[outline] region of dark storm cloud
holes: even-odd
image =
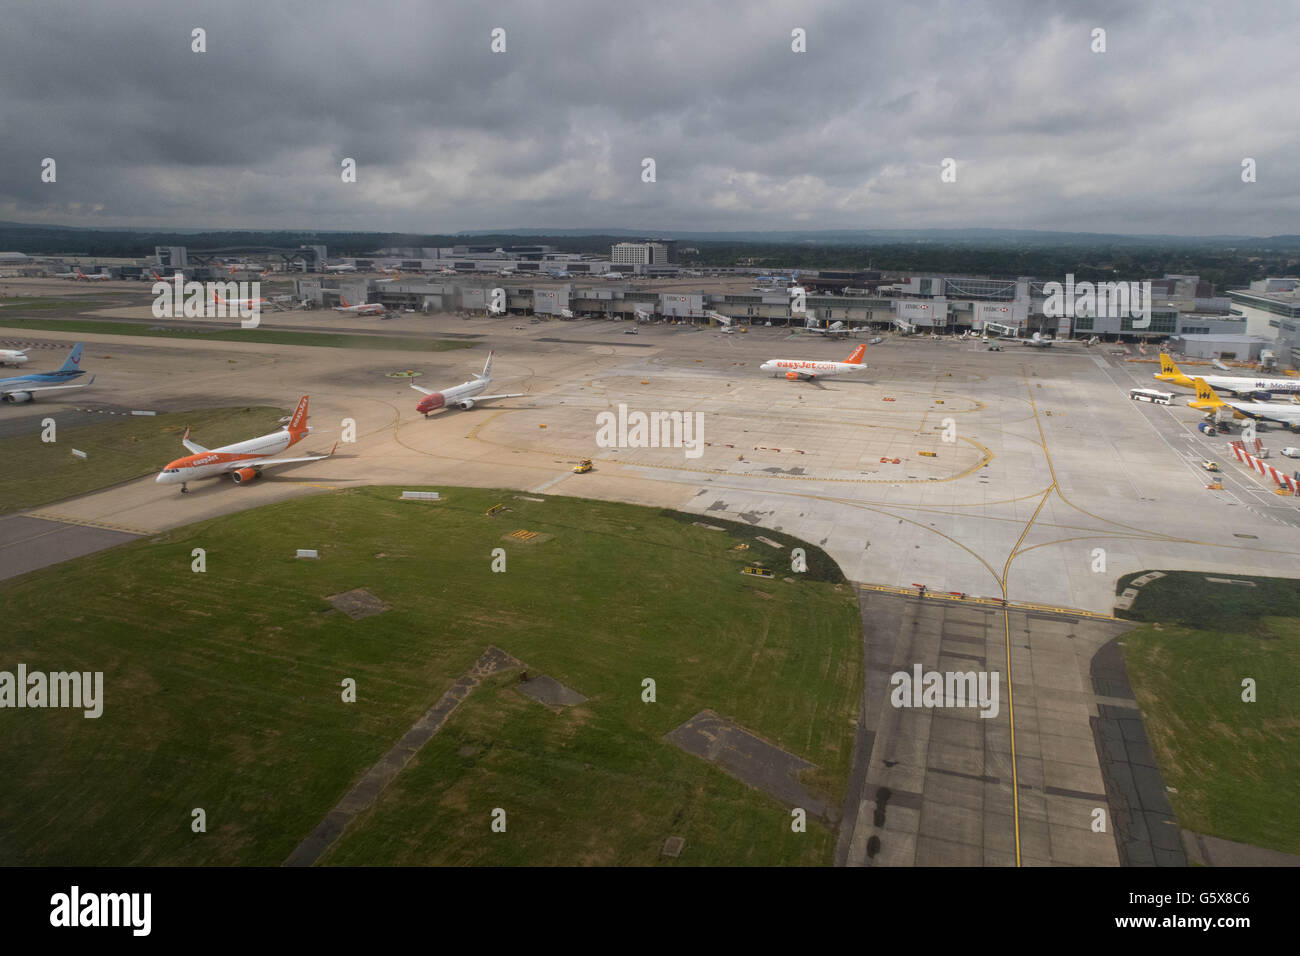
[[[856,2],[612,5],[605,3],[174,3],[133,0],[115,4],[25,4],[7,10],[0,40],[0,219],[103,225],[356,228],[431,231],[518,226],[643,228],[647,230],[989,226],[1142,232],[1295,232],[1297,156],[1291,100],[1297,72],[1285,5],[1255,4],[1246,16],[1230,3],[1164,9],[1117,3],[943,3],[870,7]],[[1259,161],[1259,182],[1242,184],[1239,163],[1247,155]],[[40,161],[48,155],[58,161],[58,184],[40,183]],[[338,177],[344,156],[358,160],[358,183],[345,185]],[[190,52],[190,30],[206,28],[208,53]],[[507,30],[507,53],[489,52],[490,30]],[[957,183],[940,183],[940,161],[957,159]],[[807,30],[808,53],[790,52],[790,31]],[[641,158],[656,159],[658,182],[641,183]],[[1107,53],[1090,51],[1092,28],[1106,29]]]

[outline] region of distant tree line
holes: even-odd
[[[743,259],[752,259],[756,267],[843,270],[878,270],[888,274],[915,273],[953,273],[1004,277],[1033,276],[1049,279],[1071,273],[1079,280],[1158,278],[1167,274],[1195,274],[1213,283],[1217,289],[1245,287],[1250,280],[1267,276],[1294,275],[1300,265],[1300,250],[1232,251],[1212,248],[1103,245],[1005,248],[1000,245],[992,248],[967,244],[913,243],[867,246],[816,246],[784,244],[693,242],[700,254],[683,257],[692,263],[708,266],[730,266]]]
[[[751,259],[756,267],[845,270],[876,269],[888,274],[923,272],[1051,278],[1073,273],[1078,280],[1133,279],[1195,273],[1221,289],[1242,287],[1259,277],[1297,274],[1300,269],[1300,243],[1293,237],[1279,237],[1277,241],[1251,240],[1232,244],[1188,241],[1152,241],[1040,244],[1002,240],[922,241],[867,244],[790,242],[683,240],[681,244],[700,250],[682,257],[684,264],[730,267]],[[292,248],[308,244],[327,244],[331,258],[364,255],[385,247],[441,247],[457,245],[552,245],[569,252],[607,255],[612,243],[625,240],[626,236],[516,235],[507,233],[480,235],[286,231],[227,231],[183,232],[85,229],[0,223],[0,249],[39,255],[63,254],[106,258],[151,256],[158,245],[183,245],[197,250],[241,246],[274,246]]]

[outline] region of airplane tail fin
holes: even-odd
[[[72,350],[58,371],[63,372],[74,371],[78,371],[83,349],[83,343],[80,342],[75,344]]]
[[[1160,365],[1160,372],[1157,377],[1164,379],[1186,379],[1186,377],[1172,359],[1167,353],[1162,352],[1159,357]]]
[[[213,292],[213,299],[216,304],[225,304],[219,293],[214,289]]]
[[[1202,378],[1196,377],[1193,382],[1196,389],[1196,398],[1188,403],[1192,407],[1215,410],[1226,405]]]
[[[292,439],[291,444],[300,440],[308,434],[309,430],[307,424],[309,396],[303,395],[300,399],[287,427]]]
[[[859,344],[848,357],[844,360],[845,364],[864,364],[864,356],[866,348],[865,344]]]
[[[349,304],[345,296],[340,295],[340,303],[344,308],[350,307],[350,302]]]
[[[491,377],[491,370],[494,354],[494,350],[490,351],[482,373],[476,377],[482,380],[489,380]]]

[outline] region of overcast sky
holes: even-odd
[[[349,2],[130,0],[78,3],[9,3],[0,22],[0,219],[91,226],[299,228],[444,232],[515,227],[624,228],[664,234],[694,230],[991,227],[1137,233],[1269,235],[1300,232],[1300,124],[1295,123],[1299,73],[1294,3],[966,2],[903,4],[844,2],[647,3],[432,0]],[[340,163],[349,156],[357,162],[357,183],[342,183]],[[41,183],[43,158],[57,160],[57,183]],[[195,27],[206,29],[207,53],[190,51]],[[1257,183],[1241,182],[1245,157],[1257,161]],[[941,182],[941,162],[956,159],[956,183]],[[790,50],[795,28],[806,30],[807,53]],[[491,31],[505,29],[506,52],[491,52]],[[656,160],[656,183],[641,182],[645,157]],[[1105,28],[1106,53],[1092,53],[1094,28]]]

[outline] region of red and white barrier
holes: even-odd
[[[1293,495],[1299,493],[1297,482],[1292,476],[1278,470],[1264,461],[1248,453],[1245,449],[1241,440],[1231,442],[1229,446],[1238,460],[1254,470],[1267,477],[1271,477],[1276,483],[1290,491]]]

